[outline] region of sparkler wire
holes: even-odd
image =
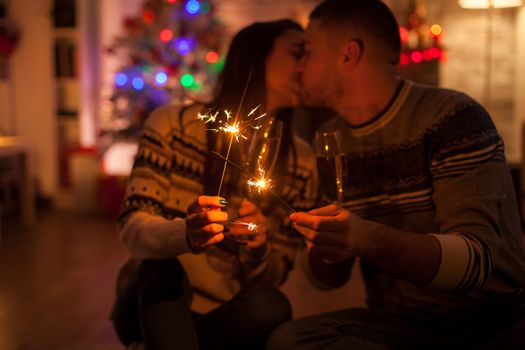
[[[249,85],[251,80],[254,68],[252,64],[249,74],[239,105],[235,116],[234,125],[236,125],[246,94]],[[233,142],[234,134],[231,135],[226,156],[222,174],[218,190],[217,196],[220,196],[224,178],[226,171],[230,153],[232,144]]]
[[[244,168],[240,166],[234,162],[226,158],[218,153],[214,151],[211,151],[211,153],[217,156],[223,160],[227,163],[235,167],[251,177],[256,177]],[[289,204],[285,201],[271,189],[267,189],[271,194],[290,210],[295,213],[297,211]]]

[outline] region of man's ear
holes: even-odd
[[[356,66],[360,62],[363,55],[363,49],[364,49],[362,41],[359,39],[350,39],[345,45],[343,49],[343,63],[346,68],[352,68]]]

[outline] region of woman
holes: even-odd
[[[138,271],[119,295],[112,316],[118,334],[124,344],[143,341],[148,349],[263,348],[267,337],[276,326],[291,318],[290,306],[285,296],[274,287],[284,282],[293,264],[296,243],[285,220],[290,211],[273,200],[259,201],[242,198],[244,184],[235,168],[230,166],[221,192],[229,201],[222,197],[198,195],[216,193],[224,162],[209,151],[225,154],[229,139],[222,133],[209,132],[211,125],[197,119],[199,113],[229,110],[236,111],[244,94],[244,101],[239,115],[247,115],[252,108],[260,104],[258,112],[268,113],[267,120],[278,119],[283,121],[283,134],[278,161],[272,176],[279,179],[277,190],[297,209],[312,206],[316,187],[314,182],[315,161],[307,145],[291,135],[291,109],[297,105],[298,80],[296,65],[302,54],[303,32],[298,23],[288,20],[252,24],[233,37],[213,102],[206,105],[198,104],[183,107],[167,106],[154,112],[147,122],[129,182],[125,201],[119,221],[120,234],[132,258],[142,261]],[[232,225],[225,231],[224,224],[235,217],[244,222],[254,222],[259,226],[255,232],[242,225]],[[241,161],[240,146],[232,146],[231,160]]]

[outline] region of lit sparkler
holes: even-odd
[[[253,72],[253,66],[252,66],[238,107],[237,112],[233,118],[231,113],[225,109],[226,121],[220,120],[217,122],[217,114],[213,115],[198,115],[198,119],[207,123],[212,121],[223,125],[219,125],[216,129],[207,129],[217,132],[223,131],[226,134],[231,134],[230,138],[221,178],[219,185],[217,196],[220,196],[221,191],[226,171],[231,149],[234,138],[239,142],[239,138],[248,139],[244,134],[247,132],[247,128],[251,126],[256,129],[261,127],[257,125],[253,126],[255,122],[265,116],[265,114],[259,116],[255,118],[252,117],[260,105],[251,110],[246,117],[246,118],[239,120],[239,116],[242,108],[248,87],[250,83]],[[234,119],[233,123],[229,123],[229,119]]]
[[[258,232],[259,227],[258,226],[258,225],[253,222],[246,222],[239,220],[237,220],[232,222],[233,225],[239,225],[246,226],[249,231],[253,231]]]
[[[241,138],[247,140],[246,134],[250,128],[256,130],[260,129],[262,125],[259,124],[259,120],[268,115],[265,113],[256,117],[252,117],[260,106],[260,105],[250,111],[246,118],[240,121],[232,116],[231,112],[227,110],[224,111],[225,116],[225,120],[218,119],[219,112],[212,114],[203,114],[199,113],[197,118],[206,124],[211,123],[216,123],[218,127],[207,129],[207,130],[215,132],[223,132],[226,134],[230,134],[238,143]],[[234,123],[230,123],[230,119],[234,119]]]
[[[276,198],[290,210],[295,213],[295,209],[272,190],[270,185],[271,179],[267,179],[264,177],[264,170],[259,167],[259,172],[263,171],[263,173],[261,177],[257,179],[256,177],[247,170],[234,162],[228,159],[216,152],[212,151],[210,152],[223,160],[227,163],[235,167],[251,177],[251,179],[256,179],[256,180],[251,180],[255,183],[259,182],[261,190],[266,190]]]
[[[262,167],[258,166],[259,177],[254,179],[251,178],[247,181],[247,185],[251,188],[253,187],[258,190],[259,194],[262,190],[266,190],[271,187],[270,183],[272,179],[269,179],[265,178],[265,171]]]

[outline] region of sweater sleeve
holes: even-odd
[[[480,106],[472,102],[459,108],[442,121],[432,132],[430,136],[429,149],[431,156],[430,170],[434,187],[433,200],[436,207],[436,223],[440,233],[434,235],[440,243],[442,253],[440,267],[431,285],[440,289],[475,290],[484,285],[491,275],[495,263],[495,259],[505,235],[513,235],[517,232],[504,232],[500,224],[499,212],[503,202],[507,196],[514,196],[512,184],[505,159],[503,143],[486,111]]]
[[[173,186],[172,178],[177,171],[177,159],[173,140],[169,137],[178,129],[173,126],[172,115],[177,115],[178,109],[173,112],[173,107],[162,107],[151,114],[146,123],[144,131],[139,143],[139,147],[131,174],[128,180],[125,199],[119,218],[119,233],[132,258],[142,259],[169,258],[190,251],[186,239],[185,212],[184,208],[195,197],[182,191],[189,186]],[[180,183],[186,179],[181,177]]]

